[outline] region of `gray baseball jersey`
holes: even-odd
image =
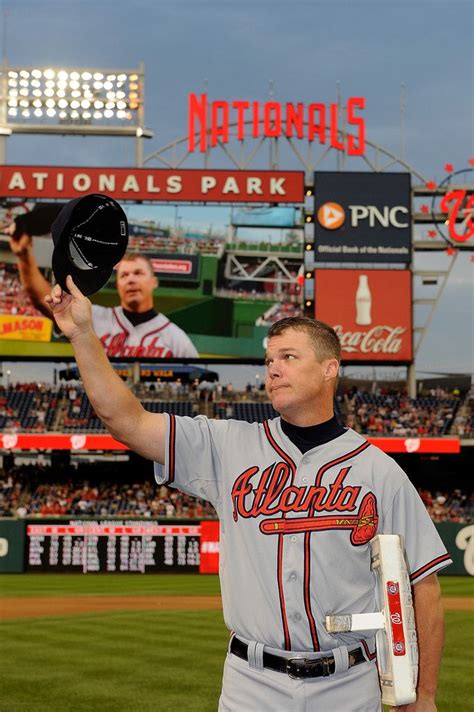
[[[100,339],[107,355],[111,357],[170,358],[198,358],[199,354],[194,345],[184,331],[160,313],[149,320],[134,326],[126,317],[121,306],[112,308],[92,305],[92,321],[94,330]]]
[[[331,613],[376,611],[374,576],[370,569],[370,541],[376,533],[396,533],[404,536],[411,579],[413,583],[449,564],[451,560],[415,489],[395,461],[350,428],[340,436],[303,454],[283,432],[279,417],[261,424],[227,420],[211,420],[201,416],[195,418],[168,416],[166,459],[164,467],[155,463],[156,480],[212,502],[218,514],[221,528],[220,571],[224,616],[227,627],[246,640],[257,641],[273,649],[315,652],[353,645],[362,640],[369,657],[373,655],[373,634],[356,632],[333,635],[325,631],[324,618]]]

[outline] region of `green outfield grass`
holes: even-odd
[[[220,594],[219,580],[217,575],[171,574],[149,574],[145,575],[135,574],[75,574],[6,574],[0,576],[0,596],[19,597],[42,596],[111,595],[190,595],[203,596]]]
[[[474,597],[474,577],[464,576],[438,576],[439,579],[443,596],[448,597]]]
[[[122,574],[4,574],[0,576],[0,596],[21,597],[27,596],[92,595],[192,595],[198,596],[219,594],[220,590],[218,575],[197,576],[193,574],[160,574],[154,575]],[[439,576],[443,597],[474,597],[474,577],[448,576]]]
[[[0,685],[0,712],[215,712],[217,705],[228,635],[220,611],[195,610],[175,611],[148,611],[144,610],[85,614],[70,616],[10,620],[0,623],[1,666]],[[63,595],[211,595],[220,592],[217,576],[173,575],[39,575],[4,575],[0,577],[0,594],[5,597]],[[462,611],[446,611],[447,632],[438,703],[438,712],[472,712],[474,704],[470,683],[473,659],[474,614]],[[467,596],[473,593],[473,579],[440,577],[443,593],[452,596]]]

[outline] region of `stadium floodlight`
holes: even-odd
[[[6,64],[0,65],[0,127],[7,128],[13,133],[105,135],[138,137],[150,137],[153,133],[144,127],[144,66],[131,70],[94,68],[24,67],[13,67]],[[136,133],[138,128],[144,131],[140,134]]]

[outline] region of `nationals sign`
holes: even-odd
[[[273,100],[265,102],[237,100],[231,102],[223,100],[209,102],[207,94],[203,92],[199,97],[192,92],[188,99],[188,150],[193,153],[198,146],[201,152],[206,152],[209,146],[214,147],[220,143],[225,144],[229,142],[231,127],[235,127],[237,140],[243,140],[248,136],[254,139],[264,138],[295,137],[299,139],[307,138],[309,142],[316,141],[323,145],[328,143],[331,148],[345,152],[349,155],[363,155],[365,151],[365,120],[359,113],[365,109],[365,97],[349,97],[342,110],[344,114],[341,121],[341,109],[337,103],[328,104],[317,102],[308,104],[288,102],[284,104]],[[340,136],[341,125],[345,125],[346,131],[345,136]]]
[[[299,171],[182,170],[121,168],[27,166],[9,166],[0,167],[0,197],[18,198],[69,199],[80,197],[88,193],[104,193],[118,200],[145,201],[252,203],[304,203],[304,173]]]
[[[316,318],[333,326],[341,341],[343,361],[372,362],[410,362],[412,358],[412,301],[411,272],[407,270],[336,270],[316,269],[315,274],[315,312]]]

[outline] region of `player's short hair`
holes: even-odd
[[[341,345],[338,337],[334,329],[324,322],[306,317],[287,317],[276,322],[271,326],[268,332],[268,338],[281,335],[289,329],[306,332],[310,338],[318,359],[321,361],[333,358],[340,362],[341,360]]]
[[[150,259],[146,255],[136,252],[127,252],[123,257],[119,264],[123,262],[128,262],[135,261],[139,259],[145,261],[149,267],[150,273],[154,276],[156,276],[154,270],[153,265]]]

